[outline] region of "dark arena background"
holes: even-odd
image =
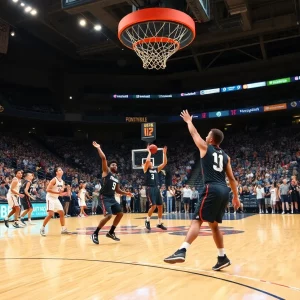
[[[0,294],[3,299],[182,299],[206,298],[211,299],[300,299],[299,270],[300,184],[300,0],[13,0],[0,0],[0,259],[1,277]],[[191,224],[199,224],[208,189],[199,152],[180,113],[187,109],[193,117],[193,123],[204,141],[212,128],[223,130],[224,140],[221,147],[230,157],[241,206],[236,209],[231,191],[228,205],[222,210],[223,220],[218,229],[224,236],[225,250],[215,246],[216,233],[205,221],[196,239],[186,253],[185,264],[166,264],[163,260],[183,246]],[[107,219],[105,204],[102,196],[106,181],[101,178],[104,166],[92,141],[99,143],[108,161],[116,160],[118,185],[128,196],[116,193],[114,201],[119,202],[120,212],[103,226],[98,223]],[[162,199],[163,217],[158,217],[160,206],[151,217],[151,231],[147,227],[147,214],[153,204],[148,193],[142,167],[148,155],[147,145],[153,143],[160,149],[151,157],[155,168],[164,164],[163,147],[167,146],[167,165],[159,172],[157,185]],[[219,272],[212,270],[216,257],[226,250],[231,265]],[[16,193],[18,179],[23,188],[31,177],[31,184],[24,199]],[[53,195],[61,209],[51,209]],[[92,236],[100,225],[98,245]],[[30,200],[33,210],[25,210]],[[54,172],[59,166],[64,174]],[[57,188],[63,179],[63,190]],[[115,221],[124,213],[120,223]]]

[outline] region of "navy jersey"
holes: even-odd
[[[111,172],[108,172],[107,176],[106,177],[102,177],[103,183],[102,187],[100,191],[100,194],[104,196],[113,197],[115,196],[115,193],[116,187],[119,182],[118,177]]]
[[[151,168],[149,168],[145,174],[145,186],[150,187],[157,187],[159,185],[159,181],[158,168],[149,169]]]
[[[228,155],[220,148],[216,146],[210,145],[209,145],[207,149],[207,153],[206,154],[202,159],[202,168],[204,179],[204,183],[207,184],[213,183],[222,185],[227,186],[225,178],[226,176],[225,170],[228,163]]]
[[[22,184],[21,183],[20,191],[18,191],[22,194],[25,194],[25,189],[28,182],[31,182],[27,180],[24,180]],[[30,183],[28,191],[28,193],[30,193],[31,183]]]
[[[271,196],[270,192],[271,186],[265,186],[264,188],[265,194],[265,198],[270,198]]]

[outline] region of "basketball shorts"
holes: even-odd
[[[26,195],[22,198],[21,199],[21,204],[24,210],[26,210],[32,208],[33,208],[32,205],[30,198]]]
[[[46,195],[46,199],[47,213],[48,211],[52,211],[56,212],[59,211],[63,211],[63,208],[61,203],[58,198],[47,197]]]
[[[193,219],[196,220],[200,220],[203,222],[208,222],[212,223],[215,222],[222,223],[222,219],[225,212],[225,208],[226,208],[229,201],[229,194],[230,190],[228,187],[217,184],[208,184],[204,187],[203,191],[200,195],[199,201],[197,203],[194,214]]]
[[[7,195],[8,205],[12,208],[16,206],[19,206],[18,196],[10,194],[9,192]]]
[[[295,193],[294,193],[290,194],[291,203],[292,202],[298,202],[300,200],[299,193],[298,195]]]
[[[284,203],[291,203],[291,201],[289,195],[281,195],[281,201]]]
[[[100,203],[103,213],[104,216],[109,215],[115,215],[121,212],[122,212],[122,210],[121,206],[116,200],[114,196],[104,196],[102,195],[100,199],[101,199]]]
[[[158,187],[147,187],[146,192],[147,198],[149,202],[150,206],[157,205],[162,205],[162,199],[160,191]]]
[[[183,197],[183,200],[184,204],[189,204],[191,200],[191,199],[187,197]]]
[[[259,205],[263,206],[265,203],[265,198],[258,198],[257,201]]]
[[[272,203],[271,202],[271,198],[265,198],[265,205],[271,205]]]

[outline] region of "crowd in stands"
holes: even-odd
[[[223,147],[230,157],[234,174],[240,184],[251,192],[255,185],[268,183],[281,182],[285,178],[290,179],[291,176],[298,176],[300,168],[300,133],[299,128],[290,128],[276,129],[262,132],[254,132],[246,134],[235,134],[225,139]]]
[[[71,198],[76,202],[76,194],[80,180],[86,182],[88,191],[92,197],[96,186],[101,185],[101,161],[91,143],[87,141],[79,141],[58,137],[45,137],[43,145],[32,138],[23,138],[6,135],[0,138],[0,178],[2,185],[8,188],[15,170],[20,169],[35,173],[36,180],[32,190],[33,196],[38,200],[45,200],[47,184],[53,176],[55,166],[61,166],[65,172],[63,178],[72,190]],[[222,148],[230,155],[234,174],[241,188],[241,195],[255,194],[257,185],[281,184],[285,178],[289,183],[292,175],[298,177],[300,165],[300,132],[296,129],[285,128],[262,132],[252,132],[227,135]],[[167,172],[170,176],[161,176],[162,191],[167,212],[182,211],[192,211],[193,201],[185,204],[190,204],[179,209],[176,196],[176,192],[181,191],[180,201],[184,202],[182,189],[187,183],[193,168],[198,159],[198,152],[190,139],[188,143],[166,142],[168,149],[168,165]],[[105,145],[104,149],[108,160],[117,159],[122,189],[129,189],[134,192],[135,198],[130,200],[132,210],[137,212],[146,210],[140,191],[143,184],[143,174],[141,170],[132,170],[131,149],[145,148],[143,144],[131,141],[122,145],[118,144]],[[124,203],[124,210],[129,211],[126,205],[127,199],[121,199]],[[167,198],[172,198],[172,207],[170,211],[170,202]],[[171,185],[171,191],[168,190]]]

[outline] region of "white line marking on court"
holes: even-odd
[[[210,271],[199,269],[198,269],[183,267],[180,269],[178,268],[168,267],[169,270],[184,271],[189,271],[201,274],[201,273],[205,273],[210,275],[213,277],[218,278],[222,278],[218,276],[216,276],[216,273],[229,277],[235,277],[237,278],[249,280],[257,282],[266,283],[266,284],[279,286],[290,289],[300,292],[300,288],[286,285],[268,281],[261,279],[245,276],[227,273],[221,272]],[[123,261],[126,263],[137,265],[150,266],[163,268],[167,267],[164,265],[146,263],[140,262],[142,263],[130,261]]]

